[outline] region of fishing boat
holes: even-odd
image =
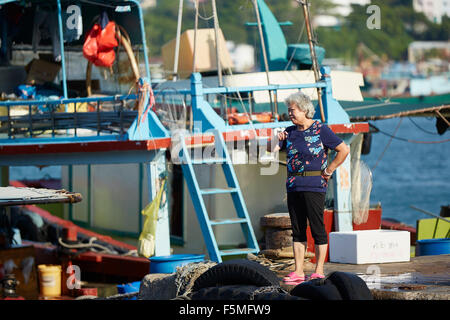
[[[159,139],[153,140],[154,146],[147,146],[146,142],[128,138],[127,130],[142,110],[142,105],[134,110],[134,106],[139,104],[139,90],[130,95],[128,91],[135,83],[138,88],[149,82],[149,69],[141,9],[139,1],[83,1],[74,5],[71,1],[53,1],[44,3],[40,1],[0,1],[2,28],[2,68],[1,134],[2,183],[8,185],[8,165],[30,166],[126,163],[142,163],[164,153],[170,141],[161,133]],[[144,257],[138,257],[135,246],[86,229],[72,222],[72,212],[67,216],[59,218],[36,206],[28,205],[13,211],[22,218],[24,212],[33,217],[54,233],[55,237],[31,241],[23,238],[22,248],[32,247],[33,271],[38,264],[78,265],[84,272],[83,279],[120,283],[142,279],[149,270],[149,260]],[[112,71],[95,67],[96,63],[85,60],[83,71],[78,64],[80,60],[73,57],[82,57],[86,31],[98,25],[111,22],[117,25],[113,35],[120,47],[117,51],[106,50],[99,53],[117,54],[114,69],[125,60],[125,70],[119,73],[124,76],[128,70],[130,78],[117,79]],[[94,247],[98,245],[107,250],[85,250],[80,245],[90,244]],[[154,164],[152,177],[167,170]],[[113,81],[105,80],[99,70],[109,71]],[[24,228],[37,228],[29,218]],[[152,198],[150,177],[147,197]],[[136,61],[141,55],[143,63],[137,67]],[[38,293],[32,292],[26,298],[36,298]],[[99,95],[96,91],[101,85],[104,91]],[[42,147],[47,150],[41,153],[35,150]],[[25,116],[29,118],[28,125],[24,123]],[[136,84],[138,73],[143,75]],[[84,80],[76,79],[82,73]],[[130,268],[122,268],[125,262]],[[33,30],[31,40],[29,30]]]

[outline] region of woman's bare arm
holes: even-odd
[[[335,149],[336,153],[336,155],[332,162],[327,166],[323,172],[322,176],[327,180],[331,177],[332,173],[343,163],[350,152],[350,148],[343,142],[342,143],[338,145]]]

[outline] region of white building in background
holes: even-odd
[[[423,12],[427,18],[431,21],[435,23],[442,23],[442,17],[446,15],[450,18],[450,0],[413,0],[413,7],[415,11],[419,12]]]
[[[331,0],[336,4],[336,8],[331,12],[327,15],[319,15],[315,17],[313,23],[315,27],[321,26],[328,27],[333,27],[337,26],[341,24],[341,19],[333,15],[338,15],[344,17],[348,16],[352,11],[351,4],[362,5],[367,5],[372,2],[369,0]]]

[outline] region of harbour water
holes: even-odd
[[[412,208],[411,205],[439,215],[442,206],[450,204],[450,141],[442,143],[418,143],[420,142],[436,142],[450,139],[450,132],[446,131],[443,135],[438,135],[435,126],[436,118],[406,117],[369,122],[384,132],[393,135],[396,130],[395,136],[402,139],[414,140],[417,142],[409,142],[393,138],[389,146],[385,149],[392,137],[380,132],[372,134],[372,145],[370,154],[362,156],[362,160],[369,166],[373,174],[373,185],[371,195],[371,203],[381,202],[383,211],[383,218],[393,218],[415,227],[417,219],[433,218]]]

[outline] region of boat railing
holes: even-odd
[[[33,138],[38,138],[43,141],[50,140],[71,138],[75,141],[85,139],[89,137],[104,140],[124,140],[128,128],[138,115],[138,111],[133,110],[137,96],[133,95],[120,95],[110,96],[60,99],[0,101],[0,143],[13,143],[28,142]]]
[[[286,115],[280,116],[279,100],[281,96],[286,96],[287,91],[318,88],[322,89],[322,99],[324,103],[325,115],[328,116],[331,105],[333,112],[340,112],[344,115],[342,123],[348,123],[348,116],[336,100],[332,97],[330,71],[328,67],[323,67],[322,72],[322,79],[314,83],[274,84],[255,86],[227,86],[205,87],[200,73],[192,73],[190,81],[190,88],[167,90],[169,85],[163,90],[154,89],[155,96],[166,99],[170,97],[184,101],[190,114],[191,132],[198,133],[214,129],[225,131],[286,127],[291,124]],[[269,103],[255,103],[254,96],[266,93]],[[242,122],[231,119],[232,116],[242,116]]]
[[[315,83],[303,84],[275,84],[259,86],[231,87],[227,86],[205,87],[201,79],[200,73],[195,76],[191,76],[191,89],[176,89],[168,86],[163,89],[156,88],[154,92],[156,104],[159,108],[164,109],[163,113],[172,108],[180,110],[184,105],[189,115],[185,117],[186,121],[186,129],[190,121],[191,132],[196,130],[192,130],[192,123],[191,119],[202,122],[209,119],[210,126],[202,124],[201,132],[214,128],[226,127],[226,131],[236,128],[236,130],[243,129],[248,129],[247,127],[275,128],[286,125],[288,119],[279,116],[279,92],[286,90],[295,90],[315,88],[321,88],[325,90],[330,90],[331,84],[325,79]],[[270,109],[267,113],[271,114],[270,121],[254,121],[252,115],[256,115],[260,112],[254,98],[258,92],[265,92],[270,98]],[[248,123],[245,124],[232,122],[229,118],[237,109],[248,116]],[[267,109],[267,102],[264,107]]]
[[[187,129],[192,133],[203,133],[212,129],[221,131],[258,129],[284,127],[291,123],[286,119],[278,119],[278,92],[284,90],[296,90],[314,88],[322,88],[324,92],[323,99],[331,100],[331,81],[329,77],[315,83],[305,84],[276,84],[261,86],[231,87],[204,87],[199,73],[194,73],[191,77],[191,89],[156,89],[152,92],[155,103],[153,105],[150,96],[141,108],[143,113],[150,112],[149,128],[145,129],[144,134],[127,136],[129,129],[134,133],[141,123],[138,105],[139,96],[135,94],[129,95],[123,95],[50,100],[32,100],[0,101],[0,143],[10,143],[31,142],[30,138],[39,138],[43,141],[54,142],[61,138],[73,141],[81,141],[85,139],[96,140],[144,140],[160,136],[167,136],[161,126],[165,126],[167,132],[177,129]],[[248,97],[262,91],[268,92],[274,100],[269,101],[276,107],[271,110],[272,118],[268,121],[254,121],[250,115],[248,123],[230,123],[227,118],[230,112],[227,101],[230,96],[244,94]],[[222,99],[225,103],[225,117],[221,112],[220,105],[210,101],[210,96],[215,96],[216,101]],[[80,106],[84,106],[84,112],[79,111]],[[252,113],[250,107],[246,113]],[[31,141],[37,144],[37,139]]]

